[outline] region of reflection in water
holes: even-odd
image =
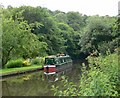
[[[54,84],[61,86],[59,85],[62,84],[61,81],[51,82],[47,82],[49,81],[44,80],[44,74],[41,70],[40,72],[35,72],[31,74],[21,75],[23,76],[18,76],[11,78],[10,78],[6,80],[2,81],[2,91],[3,95],[1,96],[53,96],[53,92],[51,90],[51,86]],[[76,68],[78,69],[73,69],[68,76],[70,80],[71,81],[75,81],[73,82],[79,83],[80,73],[80,68]],[[79,66],[77,63],[77,67]]]
[[[11,78],[7,80],[2,82],[2,90],[3,96],[44,96],[49,95],[47,96],[53,95],[51,90],[50,89],[50,88],[52,84],[53,83],[49,83],[46,81],[44,81],[43,76],[43,72],[35,72],[37,73],[33,73],[28,75],[20,76],[15,78]]]

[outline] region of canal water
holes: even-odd
[[[17,76],[7,79],[3,81],[2,82],[2,96],[53,96],[54,92],[51,90],[51,86],[54,85],[60,85],[62,83],[61,80],[59,80],[55,82],[49,82],[46,80],[45,80],[43,71],[38,71],[40,72],[29,73],[31,74],[26,74],[21,76]],[[72,70],[71,71],[66,73],[65,75],[67,76],[69,80],[75,82],[75,83],[79,83],[79,82],[81,71],[80,72],[81,63],[79,62],[75,63],[72,65],[74,66]]]

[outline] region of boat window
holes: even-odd
[[[56,64],[59,64],[59,60],[57,59],[55,59]]]
[[[60,63],[64,63],[63,62],[62,58],[58,59],[60,60]]]
[[[46,58],[45,60],[45,64],[51,65],[55,64],[55,62],[54,58]]]
[[[64,62],[66,62],[66,58],[65,57]]]
[[[64,62],[64,59],[62,59],[62,62]]]

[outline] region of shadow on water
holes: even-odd
[[[17,77],[10,78],[6,80],[2,81],[2,96],[53,96],[53,92],[51,90],[51,86],[54,84],[61,85],[58,83],[62,83],[60,81],[56,82],[49,82],[45,80],[44,79],[44,74],[41,70],[40,72],[35,72],[30,74],[19,76],[15,76]],[[73,66],[74,66],[70,73],[68,74],[67,75],[71,82],[72,81],[78,83],[79,83],[80,76],[81,72],[80,67],[81,69],[81,62],[74,62]]]

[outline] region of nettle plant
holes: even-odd
[[[103,57],[103,56],[100,55],[99,57],[92,57],[90,56],[87,58],[89,62],[89,70],[86,70],[86,66],[83,64],[82,70],[82,74],[81,78],[79,82],[79,85],[75,85],[73,82],[69,82],[68,79],[65,78],[62,82],[63,82],[62,87],[61,89],[60,86],[57,86],[57,87],[53,85],[52,88],[53,91],[55,96],[118,96],[119,94],[120,89],[119,88],[120,85],[119,80],[119,75],[120,73],[118,69],[118,57],[117,53],[113,54],[108,54],[108,55]]]

